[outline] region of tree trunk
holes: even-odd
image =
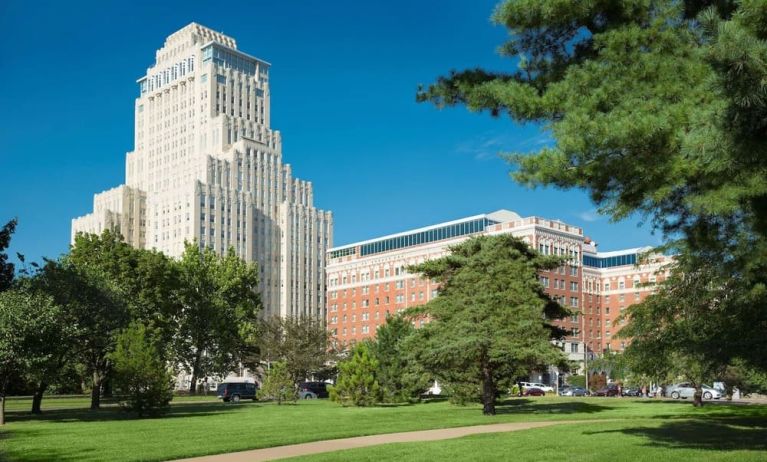
[[[93,376],[93,380],[91,394],[91,403],[90,410],[96,410],[100,409],[100,402],[101,392],[102,378],[98,372],[94,371]]]
[[[483,412],[484,415],[496,415],[495,402],[495,389],[491,370],[487,364],[484,364],[482,371],[483,376],[482,383],[482,390]]]
[[[0,425],[5,425],[5,418],[6,396],[8,385],[8,379],[6,375],[0,383]]]
[[[693,402],[693,406],[696,407],[702,407],[703,405],[702,395],[703,395],[702,387],[698,384],[695,388],[695,390]]]
[[[202,350],[198,348],[193,365],[192,370],[192,374],[189,392],[192,395],[196,394],[196,383],[199,378],[199,367],[201,359],[201,352]]]
[[[36,414],[41,414],[41,404],[43,397],[44,392],[47,388],[48,385],[46,381],[41,381],[38,386],[34,393],[33,397],[31,413]]]

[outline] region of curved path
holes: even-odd
[[[441,440],[486,433],[509,432],[565,424],[607,422],[611,420],[573,420],[566,421],[524,422],[506,423],[405,432],[336,439],[259,449],[223,454],[183,459],[178,462],[248,462],[265,461],[342,450],[372,446],[391,443],[398,443]]]

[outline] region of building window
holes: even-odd
[[[579,351],[579,344],[577,343],[571,343],[570,346],[570,352],[573,353],[578,353]]]

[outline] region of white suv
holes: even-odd
[[[544,391],[545,392],[554,392],[554,388],[550,386],[540,383],[524,382],[520,382],[520,386],[522,387],[522,391],[523,391],[528,388],[538,388]]]

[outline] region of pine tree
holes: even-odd
[[[370,345],[365,341],[356,345],[350,352],[350,357],[339,364],[339,373],[337,383],[330,390],[330,399],[340,403],[345,406],[351,405],[360,406],[369,406],[382,401],[382,390],[376,376],[379,364],[373,355]]]
[[[110,354],[110,358],[114,364],[115,378],[118,388],[122,393],[121,405],[126,409],[137,413],[138,417],[143,417],[148,415],[155,416],[165,413],[169,408],[169,404],[173,396],[174,375],[163,357],[158,336],[141,324],[133,323],[116,337],[116,350]]]
[[[551,186],[586,190],[602,212],[616,221],[638,213],[673,240],[666,249],[686,256],[687,263],[677,271],[688,272],[707,266],[712,286],[723,286],[738,278],[741,304],[729,303],[731,317],[750,320],[748,324],[724,323],[716,327],[719,336],[741,340],[729,345],[729,354],[767,371],[767,355],[763,355],[764,329],[767,324],[767,274],[764,263],[767,257],[767,101],[764,83],[767,79],[767,17],[763,0],[669,0],[651,1],[505,0],[497,7],[492,21],[509,29],[511,39],[500,47],[500,54],[510,58],[511,69],[497,73],[476,68],[452,73],[419,90],[417,100],[431,102],[439,107],[463,105],[474,111],[489,111],[493,116],[506,115],[518,122],[539,124],[552,141],[534,153],[508,153],[514,180],[531,187]],[[649,316],[645,329],[663,328]],[[700,332],[708,329],[705,318],[698,316]]]
[[[553,364],[566,365],[565,355],[550,340],[563,337],[564,331],[550,324],[551,320],[564,318],[569,312],[548,296],[539,281],[539,272],[556,268],[565,262],[559,257],[541,256],[523,241],[510,235],[474,237],[452,247],[448,256],[411,267],[410,270],[441,283],[439,295],[428,303],[410,310],[411,315],[426,315],[431,320],[406,342],[414,358],[456,395],[457,401],[478,400],[483,403],[483,414],[495,415],[495,401],[502,391],[510,388],[514,378]]]
[[[296,384],[293,379],[287,365],[284,361],[278,361],[271,364],[261,387],[258,392],[259,399],[265,399],[276,400],[278,405],[286,401],[296,401],[297,397],[297,393]]]

